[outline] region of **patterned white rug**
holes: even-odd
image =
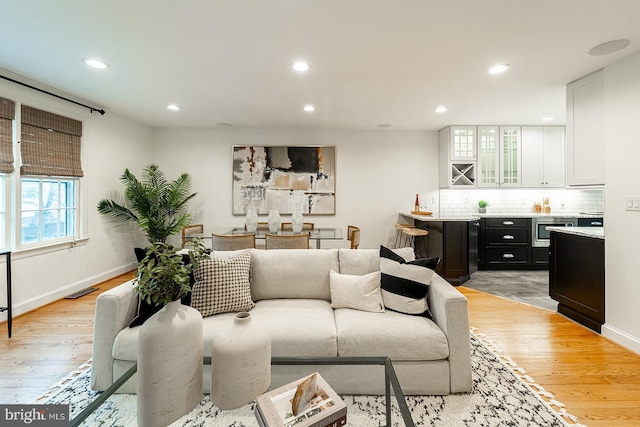
[[[450,427],[475,426],[481,427],[506,426],[522,427],[527,426],[582,426],[576,418],[566,413],[562,404],[558,402],[510,359],[494,349],[491,343],[482,336],[471,333],[473,380],[473,392],[446,396],[407,396],[407,402],[416,426]],[[207,394],[198,407],[171,426],[254,427],[258,425],[253,413],[253,405],[249,405],[238,410],[224,411],[215,407]],[[72,417],[78,414],[97,394],[89,389],[89,364],[72,373],[35,403],[70,404]],[[121,394],[110,397],[95,413],[85,420],[82,425],[112,427],[136,426],[136,395]],[[348,406],[347,420],[350,427],[372,427],[386,425],[384,397],[372,396],[342,396]],[[394,402],[393,413],[393,426],[404,426],[399,410]]]

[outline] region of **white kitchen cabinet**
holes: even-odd
[[[561,188],[565,186],[565,160],[564,151],[565,143],[564,138],[565,134],[564,127],[560,126],[522,126],[522,187],[531,187]]]
[[[476,126],[450,126],[450,151],[451,149],[450,157],[451,161],[463,161],[467,160],[469,161],[476,160]]]
[[[477,130],[478,134],[477,187],[521,187],[521,128],[517,126],[478,126]]]
[[[439,187],[446,188],[465,187],[463,188],[475,187],[476,175],[476,126],[449,126],[439,131]]]
[[[604,96],[603,71],[601,70],[567,85],[567,116],[566,121],[567,151],[567,184],[571,186],[604,185]]]

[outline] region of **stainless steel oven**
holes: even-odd
[[[550,234],[549,227],[570,227],[577,226],[577,219],[575,218],[538,217],[534,217],[532,220],[532,247],[548,247],[550,242]]]

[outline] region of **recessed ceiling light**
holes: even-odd
[[[551,116],[546,116],[548,117],[544,117],[540,120],[546,121],[549,121],[554,120],[555,117]]]
[[[380,128],[387,128],[391,127],[391,124],[383,123],[382,124],[378,124],[377,127]]]
[[[592,56],[598,56],[610,54],[622,50],[630,44],[630,40],[626,39],[618,39],[616,40],[612,40],[601,44],[594,47],[588,51],[588,54]]]
[[[230,123],[222,122],[217,124],[220,127],[231,127],[234,126]]]
[[[297,61],[293,63],[292,62],[291,66],[293,70],[300,72],[305,72],[309,70],[310,66],[307,62],[303,61]]]
[[[315,107],[314,106],[309,104],[310,105],[305,105],[304,107],[304,111],[308,112],[312,112],[315,111]]]
[[[175,104],[170,104],[166,106],[166,108],[173,111],[177,111],[181,110],[181,107]]]
[[[448,109],[446,106],[438,106],[435,110],[435,112],[439,113],[443,113],[449,110]]]
[[[493,66],[487,71],[491,74],[498,74],[502,73],[506,71],[510,68],[510,65],[506,64],[498,64]]]
[[[93,68],[102,69],[104,69],[109,68],[109,64],[101,60],[93,58],[83,58],[83,62],[87,65]]]

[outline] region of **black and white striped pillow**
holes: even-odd
[[[385,307],[392,310],[408,314],[430,316],[427,298],[428,289],[436,267],[440,258],[424,258],[408,261],[388,248],[380,246],[381,291]]]

